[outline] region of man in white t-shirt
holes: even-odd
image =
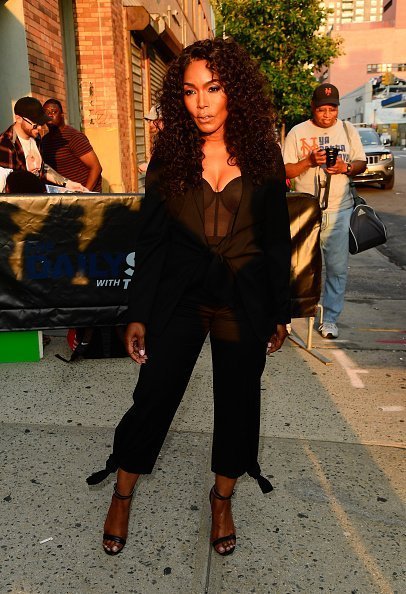
[[[25,170],[30,172],[53,184],[65,187],[70,190],[78,192],[84,192],[88,191],[83,185],[65,178],[43,162],[39,146],[42,127],[51,119],[46,114],[39,100],[32,97],[22,97],[14,105],[15,123],[0,135],[0,167],[14,171]]]
[[[323,212],[320,241],[324,258],[326,276],[323,292],[324,321],[318,329],[324,338],[338,338],[337,320],[343,308],[348,269],[348,256],[349,226],[353,203],[349,182],[351,177],[363,172],[366,167],[366,158],[358,132],[353,125],[348,122],[344,124],[338,117],[339,95],[338,89],[330,83],[323,83],[314,90],[311,104],[312,118],[292,128],[286,137],[283,152],[287,178],[295,180],[296,191],[320,196],[322,206],[328,200],[327,208]],[[326,147],[337,147],[338,157],[334,166],[326,167]],[[325,197],[326,173],[331,174],[329,193]]]
[[[0,193],[3,193],[5,189],[8,175],[12,172],[12,169],[0,167]]]
[[[153,105],[148,113],[144,117],[144,119],[148,124],[151,144],[153,145],[154,139],[156,136],[157,132],[161,129],[163,124],[159,105]],[[140,163],[137,170],[141,173],[146,173],[150,159],[149,157],[145,162]]]

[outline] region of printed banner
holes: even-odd
[[[21,196],[3,195],[0,199],[0,330],[63,328],[74,326],[114,325],[125,322],[128,286],[133,273],[134,259],[134,239],[142,194],[82,195],[50,195]]]
[[[69,194],[48,194],[31,196],[2,195],[0,199],[0,330],[38,329],[116,325],[126,323],[127,289],[133,275],[135,259],[134,242],[142,194],[83,195]],[[306,317],[315,315],[320,294],[321,278],[321,257],[319,241],[320,225],[320,210],[317,200],[311,195],[292,192],[287,194],[292,236],[292,265],[291,269],[292,317]]]

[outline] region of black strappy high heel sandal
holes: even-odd
[[[236,541],[236,537],[235,532],[231,534],[223,537],[218,538],[211,542],[212,546],[217,553],[222,556],[226,556],[231,554],[235,551]],[[234,490],[230,496],[225,497],[218,493],[214,485],[209,493],[209,500],[211,505],[213,497],[220,500],[225,501],[230,500],[234,494]],[[234,542],[234,546],[228,550],[224,550],[223,552],[218,551],[216,547],[221,544],[232,539]]]
[[[116,551],[109,549],[103,544],[103,548],[106,554],[114,556],[120,553],[123,549],[126,543],[126,539],[112,534],[104,533],[103,536],[103,541],[108,540],[115,542],[120,545],[122,545],[121,548]],[[113,496],[121,500],[127,500],[132,498],[134,492],[134,488],[130,494],[126,496],[121,494],[117,489],[117,483],[114,483],[114,489]]]

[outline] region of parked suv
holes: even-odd
[[[392,153],[387,147],[383,145],[378,134],[373,128],[357,128],[364,149],[367,157],[367,167],[365,171],[354,178],[354,183],[378,183],[382,189],[392,189],[394,185],[394,158]]]

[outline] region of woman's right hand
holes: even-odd
[[[145,364],[148,358],[145,351],[145,325],[138,322],[131,322],[127,327],[124,338],[125,342],[125,347],[128,354],[137,364]]]

